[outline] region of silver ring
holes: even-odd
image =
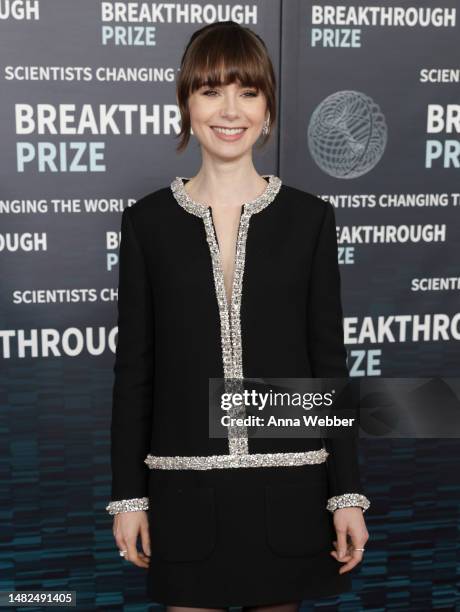
[[[123,551],[119,551],[120,556],[122,557],[126,556],[124,555],[129,551],[125,550],[121,550]]]
[[[365,551],[365,548],[354,548],[354,550],[361,551]]]

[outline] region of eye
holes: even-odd
[[[205,89],[201,94],[209,97],[213,97],[219,93],[218,90],[214,89]],[[257,97],[259,93],[255,90],[249,90],[245,92],[243,92],[243,96],[248,97]]]

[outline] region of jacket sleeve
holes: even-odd
[[[149,450],[152,420],[154,348],[153,303],[152,290],[148,278],[144,257],[133,226],[130,207],[123,211],[121,222],[121,241],[119,251],[118,320],[118,337],[114,367],[114,380],[112,397],[111,444],[111,460],[112,478],[111,501],[105,509],[111,514],[122,512],[148,509],[148,468],[144,462]]]
[[[308,338],[308,347],[313,377],[344,378],[349,376],[346,360],[343,331],[343,317],[341,299],[341,285],[338,258],[335,216],[333,205],[324,200],[324,214],[314,254],[311,273],[307,328]],[[357,435],[322,439],[328,453],[327,462],[329,493],[327,508],[332,513],[338,508],[350,506],[360,506],[364,513],[371,503],[363,493],[360,478],[358,459]]]

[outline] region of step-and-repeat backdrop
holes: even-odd
[[[459,291],[460,129],[460,8],[455,0],[327,3],[293,0],[164,3],[81,0],[0,0],[0,251],[1,273],[0,316],[0,471],[0,590],[75,590],[79,608],[146,610],[143,571],[120,559],[111,533],[111,519],[104,509],[110,493],[109,433],[112,369],[117,334],[116,319],[117,283],[121,211],[140,197],[170,183],[175,176],[194,176],[200,165],[200,148],[193,136],[187,152],[176,154],[180,118],[175,98],[175,81],[182,52],[192,32],[210,22],[232,19],[255,30],[267,43],[279,82],[280,115],[275,137],[265,151],[254,151],[259,173],[276,173],[286,183],[326,198],[335,205],[343,297],[345,339],[351,376],[418,378],[458,376],[460,327]],[[322,602],[321,608],[335,610],[341,601],[351,609],[455,609],[459,540],[458,440],[453,439],[363,439],[360,456],[364,486],[373,504],[366,516],[370,535],[364,563],[354,574],[355,591]]]

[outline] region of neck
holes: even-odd
[[[186,182],[185,188],[190,197],[194,200],[215,207],[227,207],[240,206],[245,202],[252,201],[263,193],[267,186],[268,180],[259,175],[253,166],[243,169],[206,167],[202,166],[197,174]]]

